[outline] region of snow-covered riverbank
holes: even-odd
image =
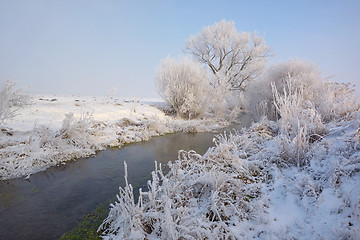
[[[167,116],[158,108],[166,105],[159,99],[130,99],[111,97],[100,97],[45,95],[33,95],[31,103],[19,109],[15,118],[6,122],[0,132],[0,180],[25,176],[69,160],[92,155],[97,151],[109,147],[117,147],[129,143],[147,140],[151,137],[179,131],[195,132],[210,131],[222,126],[208,121],[196,120],[186,121]]]
[[[256,103],[251,110],[264,103],[261,120],[249,128],[236,133],[219,136],[215,147],[210,149],[202,156],[193,151],[180,151],[177,161],[171,164],[169,173],[164,175],[159,167],[154,171],[146,189],[140,191],[138,203],[134,200],[132,185],[126,184],[120,191],[117,202],[112,205],[108,217],[101,226],[104,239],[360,239],[360,102],[354,92],[345,85],[317,80],[301,72],[298,77],[278,82],[281,87],[276,87],[274,83],[269,83],[270,87],[254,89]],[[272,95],[266,96],[268,89],[272,89]]]
[[[287,142],[283,135],[281,123],[264,120],[239,133],[218,138],[217,145],[202,156],[194,152],[179,152],[179,159],[170,165],[170,171],[165,177],[160,168],[153,172],[152,179],[148,184],[147,192],[140,190],[140,197],[136,205],[131,184],[119,189],[120,193],[101,229],[105,230],[104,239],[360,239],[360,112],[358,111],[346,117],[328,123],[324,126],[323,135],[309,141],[301,156],[294,158],[287,155],[304,147],[294,138],[297,145],[290,149],[286,149]]]

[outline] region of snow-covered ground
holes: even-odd
[[[43,170],[50,166],[81,157],[87,157],[107,147],[121,146],[128,143],[147,140],[151,137],[179,131],[211,131],[221,126],[208,121],[195,120],[186,121],[167,116],[159,108],[166,107],[165,103],[158,99],[131,99],[110,97],[44,95],[32,95],[30,104],[24,106],[19,109],[15,118],[4,123],[0,132],[0,180],[24,176]]]
[[[288,156],[285,149],[281,123],[264,120],[239,133],[219,137],[216,146],[201,156],[192,151],[188,152],[180,151],[178,160],[170,164],[170,172],[164,176],[159,166],[153,173],[146,192],[140,189],[140,196],[137,204],[134,199],[132,186],[128,184],[120,190],[117,202],[112,205],[109,215],[100,228],[105,231],[103,239],[360,239],[360,112],[358,111],[341,119],[327,123],[322,137],[311,140],[303,155],[295,161]]]
[[[159,167],[154,171],[146,189],[140,191],[138,202],[134,201],[133,188],[126,182],[125,188],[120,188],[117,202],[111,205],[110,213],[100,228],[103,232],[103,239],[344,239],[360,239],[360,102],[354,92],[345,85],[321,81],[312,74],[305,76],[302,71],[299,77],[285,80],[282,87],[276,87],[272,82],[272,94],[263,99],[271,106],[262,110],[262,116],[273,116],[273,121],[263,117],[249,128],[236,133],[218,136],[215,147],[211,148],[202,156],[193,151],[180,151],[177,160],[169,165],[170,170],[165,176]],[[258,90],[253,93],[260,101],[262,92]],[[266,92],[271,88],[263,88]]]
[[[301,89],[290,94],[274,94],[279,120],[271,121],[265,118],[240,132],[219,136],[215,147],[211,148],[202,156],[192,151],[180,151],[177,161],[170,163],[170,172],[165,176],[158,165],[146,190],[140,190],[139,201],[135,201],[131,185],[126,182],[126,186],[120,189],[117,202],[111,205],[109,216],[101,226],[104,239],[313,239],[360,239],[360,104],[350,92],[327,94],[324,102],[317,99],[325,94],[313,94],[314,100],[308,97]],[[0,132],[0,179],[6,179],[24,176],[70,160],[91,155],[109,146],[121,146],[128,143],[146,140],[153,136],[179,131],[210,131],[223,125],[205,120],[181,120],[168,116],[158,108],[166,106],[161,101],[141,99],[137,100],[103,97],[33,95],[32,103],[19,109],[19,115],[10,121],[6,121]]]
[[[167,119],[164,113],[158,109],[149,105],[159,106],[166,105],[161,99],[138,99],[114,97],[96,96],[57,95],[43,94],[35,94],[31,96],[31,103],[25,107],[19,109],[18,114],[14,119],[7,121],[5,126],[10,127],[17,130],[26,131],[32,130],[37,125],[43,125],[54,130],[60,129],[66,114],[73,112],[75,118],[80,118],[82,114],[88,113],[93,115],[93,118],[98,121],[112,123],[122,118],[127,118],[138,119],[146,117],[149,118],[158,118],[162,120]]]

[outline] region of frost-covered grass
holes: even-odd
[[[184,121],[167,116],[156,107],[151,105],[161,103],[132,100],[100,97],[58,96],[48,96],[34,95],[32,103],[19,109],[18,114],[14,119],[5,123],[0,132],[0,180],[24,176],[43,170],[51,166],[57,165],[66,161],[95,154],[99,150],[109,147],[119,147],[129,143],[147,140],[152,137],[174,132],[185,131],[183,132],[211,131],[221,126],[210,121],[200,120]]]
[[[221,135],[215,140],[216,146],[210,149],[202,156],[192,151],[179,151],[178,160],[169,164],[170,170],[166,175],[158,165],[146,189],[140,189],[138,201],[134,200],[133,187],[126,181],[125,187],[121,187],[117,202],[111,205],[110,213],[99,229],[104,231],[102,237],[106,239],[288,239],[360,239],[360,118],[359,103],[355,96],[342,85],[336,85],[340,88],[328,88],[335,85],[322,84],[317,93],[329,91],[331,100],[320,104],[324,96],[306,97],[312,90],[301,84],[293,88],[293,79],[289,79],[286,86],[281,93],[273,87],[274,108],[280,119],[276,121],[269,121],[266,117],[248,129],[233,134]]]
[[[360,125],[360,116],[358,112],[345,121],[332,122],[325,126],[327,133],[321,140],[311,143],[303,157],[305,163],[300,166],[283,154],[282,138],[279,123],[265,120],[240,133],[221,136],[216,140],[216,147],[209,149],[207,153],[201,156],[192,151],[188,152],[180,151],[178,160],[170,164],[170,172],[164,175],[159,167],[153,172],[146,191],[140,189],[140,197],[136,204],[131,185],[127,183],[125,187],[120,189],[117,202],[112,205],[109,215],[100,228],[105,231],[104,239],[246,239],[254,238],[269,239],[354,239],[360,238]]]

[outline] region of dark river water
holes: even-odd
[[[43,172],[32,175],[29,182],[23,178],[5,181],[0,181],[0,239],[14,240],[27,239],[58,239],[63,233],[67,232],[76,226],[77,222],[103,202],[113,198],[118,192],[119,186],[124,186],[124,160],[128,165],[128,177],[129,183],[140,185],[145,184],[154,169],[154,160],[166,166],[168,161],[176,160],[179,149],[194,150],[203,155],[209,147],[213,145],[214,133],[200,133],[192,134],[178,133],[165,136],[153,138],[146,142],[132,144],[120,149],[108,149],[100,152],[93,157],[72,161],[58,167],[52,167]]]
[[[21,178],[5,181],[0,181],[0,239],[13,240],[50,239],[57,239],[75,227],[79,221],[93,210],[100,204],[114,198],[119,191],[119,186],[124,186],[124,160],[128,166],[128,181],[135,186],[143,186],[151,176],[155,161],[167,166],[168,161],[173,161],[177,159],[177,154],[180,149],[187,150],[194,150],[201,154],[205,153],[209,147],[213,146],[214,133],[177,133],[159,137],[155,137],[146,142],[134,143],[120,149],[109,149],[98,152],[96,156],[69,162],[64,165],[49,168],[45,171],[31,175],[30,181]],[[249,125],[249,121],[243,125]]]

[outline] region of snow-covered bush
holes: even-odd
[[[207,112],[208,106],[208,99],[207,99],[209,91],[208,77],[206,71],[201,67],[199,63],[195,62],[188,57],[184,57],[177,60],[173,58],[167,57],[161,61],[160,65],[158,68],[156,78],[156,84],[157,90],[161,97],[171,105],[179,116],[187,118],[195,118]]]
[[[23,94],[18,90],[14,90],[15,83],[8,81],[0,84],[0,125],[2,125],[6,120],[11,119],[15,117],[19,107],[23,106],[24,105],[29,102],[29,98],[28,96]]]
[[[57,137],[71,141],[74,145],[78,146],[82,146],[82,147],[90,145],[89,142],[95,142],[90,140],[88,135],[92,136],[96,134],[96,129],[92,128],[94,124],[92,117],[92,114],[88,113],[84,114],[81,115],[79,119],[75,119],[73,112],[69,112],[71,113],[66,114],[62,124],[62,127],[60,131],[56,136]]]
[[[165,176],[159,166],[155,165],[155,170],[152,174],[152,181],[148,181],[148,192],[143,192],[140,188],[140,195],[137,204],[134,198],[132,185],[128,184],[125,173],[126,186],[120,189],[117,202],[111,205],[111,209],[109,215],[100,228],[107,234],[103,239],[236,239],[239,234],[239,229],[236,229],[236,225],[245,220],[262,221],[262,215],[265,209],[261,209],[262,204],[266,204],[266,199],[262,199],[261,189],[270,176],[262,173],[260,168],[261,164],[255,164],[244,160],[246,152],[239,152],[238,146],[245,144],[246,139],[238,139],[235,135],[219,137],[216,148],[210,149],[203,157],[193,151],[179,151],[178,160],[170,165],[170,172]],[[253,150],[250,146],[249,153]]]
[[[266,115],[269,119],[276,120],[278,117],[274,103],[273,85],[279,94],[283,95],[284,91],[288,91],[289,81],[291,81],[291,85],[293,89],[302,89],[302,99],[313,106],[321,117],[322,121],[327,121],[344,116],[348,113],[355,111],[360,107],[359,102],[348,84],[335,83],[324,80],[317,65],[298,60],[289,60],[289,61],[271,66],[257,81],[252,82],[246,93],[246,107],[250,113],[254,115],[257,120]]]
[[[236,118],[243,108],[243,93],[238,91],[231,91],[229,87],[229,83],[223,77],[222,80],[218,82],[217,88],[213,85],[209,85],[211,90],[208,94],[207,99],[209,107],[206,116],[212,119],[225,120],[230,122],[236,119]],[[214,76],[210,76],[210,78],[214,78]]]
[[[279,138],[279,142],[282,147],[283,158],[286,159],[286,164],[295,163],[299,166],[305,164],[304,154],[306,153],[310,143],[319,139],[326,133],[324,124],[330,120],[339,119],[358,110],[360,106],[359,101],[346,84],[332,83],[324,80],[321,76],[320,72],[316,66],[297,60],[291,60],[284,63],[272,66],[259,80],[250,87],[247,93],[247,98],[248,102],[247,107],[250,112],[257,119],[264,115],[271,119],[278,119],[280,128],[281,138]]]
[[[309,101],[304,101],[304,91],[305,87],[303,85],[293,86],[294,81],[291,77],[284,87],[282,95],[281,93],[280,95],[274,83],[272,86],[274,97],[274,103],[276,110],[280,117],[279,121],[280,131],[280,144],[283,150],[282,153],[287,164],[295,164],[299,167],[304,164],[304,155],[307,151],[309,146],[309,141],[316,139],[326,131],[320,115],[316,110],[313,104]]]
[[[335,119],[343,118],[357,111],[360,107],[360,98],[357,97],[353,88],[350,84],[333,82],[327,81],[320,90],[315,92],[315,97],[316,95],[318,100],[315,104],[317,109],[321,115],[324,121],[328,122]]]
[[[274,103],[274,98],[273,89],[276,89],[281,96],[287,90],[288,82],[291,81],[291,86],[295,89],[299,87],[306,87],[302,93],[307,95],[309,91],[313,90],[313,85],[317,86],[322,81],[320,73],[315,65],[312,65],[299,60],[289,60],[289,61],[271,66],[270,68],[266,70],[262,76],[256,81],[252,82],[246,93],[246,102],[247,108],[254,117],[258,119],[265,115],[270,119],[275,120],[277,119],[276,109]]]

